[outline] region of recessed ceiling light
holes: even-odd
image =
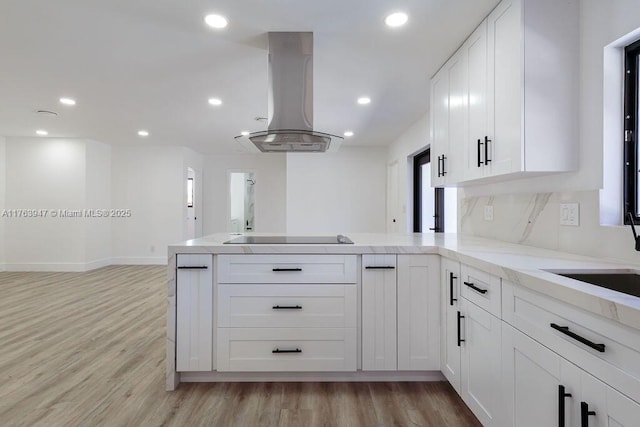
[[[408,15],[402,12],[397,12],[389,15],[385,18],[385,24],[390,27],[399,27],[405,25],[408,20]]]
[[[345,131],[344,134],[345,137],[350,137],[354,135],[355,134],[351,131]]]
[[[361,105],[365,105],[370,103],[371,101],[372,100],[368,97],[361,97],[357,99],[357,103]]]
[[[248,131],[242,131],[241,134],[243,136],[247,136],[251,133]]]
[[[47,136],[48,134],[49,133],[45,130],[36,130],[36,134],[40,136]]]
[[[228,24],[228,23],[227,19],[223,16],[215,14],[210,14],[205,17],[205,23],[211,27],[213,28],[220,29],[225,28]]]
[[[209,104],[211,105],[218,106],[222,105],[222,100],[218,98],[210,98],[208,101]]]
[[[64,97],[59,99],[59,102],[62,104],[71,106],[76,105],[76,101],[73,99]]]
[[[145,130],[140,130],[137,132],[138,136],[142,137],[146,137],[149,136],[149,132]]]

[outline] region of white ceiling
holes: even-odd
[[[267,115],[267,31],[312,31],[314,35],[314,127],[319,131],[342,135],[346,129],[355,132],[343,145],[387,145],[428,110],[428,80],[498,1],[495,0],[58,0],[0,0],[0,136],[34,136],[36,128],[49,130],[49,136],[88,138],[111,144],[138,145],[185,145],[205,154],[238,152],[239,148],[233,137],[242,130],[257,131],[267,127],[253,118]],[[409,13],[409,24],[399,29],[388,29],[383,22],[385,15],[398,9]],[[226,15],[230,25],[222,31],[205,27],[203,17],[211,12]],[[73,97],[79,103],[72,108],[57,103],[61,96]],[[39,108],[59,112],[58,118],[44,117],[33,112]],[[373,102],[367,106],[356,105],[356,97],[368,94]],[[209,106],[206,100],[218,96],[225,103],[220,107]],[[152,135],[144,139],[137,136],[138,129],[148,129]]]

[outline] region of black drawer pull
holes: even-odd
[[[558,405],[559,411],[558,409],[559,420],[558,427],[565,427],[565,397],[572,397],[572,393],[566,393],[564,385],[558,385]]]
[[[302,350],[298,348],[294,349],[289,349],[281,350],[277,348],[274,350],[272,350],[272,353],[275,354],[298,353],[302,353]]]
[[[600,352],[605,352],[605,344],[601,344],[595,343],[575,333],[570,331],[568,326],[560,326],[552,322],[550,325],[554,329],[555,329],[564,334]]]
[[[291,309],[295,310],[299,310],[302,309],[302,306],[298,305],[292,306],[285,306],[275,305],[277,306],[273,306],[272,309],[277,310],[283,310],[281,309],[287,310]]]
[[[302,268],[273,268],[272,271],[275,272],[301,272],[302,270]]]
[[[589,411],[589,406],[585,401],[581,402],[581,427],[589,427],[588,417],[596,415],[596,411]]]
[[[466,341],[463,339],[461,339],[461,319],[465,318],[465,316],[462,316],[460,311],[458,311],[457,314],[457,346],[460,347],[462,342]]]
[[[208,266],[179,266],[176,268],[181,269],[208,269]]]
[[[366,266],[365,269],[395,269],[395,266]]]
[[[487,289],[483,289],[476,286],[475,285],[475,284],[468,282],[463,282],[465,285],[478,292],[482,294],[486,294],[488,291]]]
[[[451,271],[450,274],[449,278],[450,286],[450,306],[453,306],[453,302],[458,300],[455,298],[453,296],[454,289],[453,288],[453,283],[454,279],[457,279],[457,275],[456,277]]]

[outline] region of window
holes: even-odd
[[[444,189],[440,188],[431,189],[431,177],[430,148],[414,156],[414,172],[413,176],[414,184],[414,218],[413,222],[414,226],[414,232],[423,232],[429,230],[437,232],[445,232],[444,215]]]
[[[640,208],[639,204],[640,198],[640,151],[638,145],[638,122],[640,75],[639,71],[640,65],[640,39],[625,48],[624,106],[624,196],[625,224],[629,224],[629,213],[635,223],[640,223]]]

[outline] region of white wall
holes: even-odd
[[[89,209],[111,209],[111,146],[93,141],[87,141],[85,147],[86,160],[85,207]],[[86,233],[85,238],[85,262],[90,269],[111,264],[112,230],[112,221],[118,221],[122,219],[87,217],[84,220]]]
[[[604,73],[603,48],[628,33],[640,27],[640,3],[636,0],[581,0],[580,99],[576,100],[576,106],[579,110],[580,139],[579,168],[578,172],[480,186],[466,187],[459,193],[464,213],[460,225],[463,233],[496,238],[600,257],[613,258],[636,263],[640,261],[640,254],[634,250],[630,229],[618,226],[600,226],[598,195],[603,183],[603,148],[610,144],[621,144],[621,138],[604,136],[603,119],[609,112],[603,108],[604,99],[619,89],[605,88],[603,77]],[[559,203],[580,202],[580,227],[559,226]],[[481,218],[484,204],[494,204],[494,222],[486,222]],[[497,219],[509,212],[513,219],[510,227]]]
[[[186,173],[183,147],[132,147],[112,146],[112,186],[111,191],[112,207],[116,209],[130,209],[133,215],[129,218],[112,219],[113,241],[112,250],[113,264],[165,264],[167,259],[167,245],[182,241],[184,234],[184,223],[186,216],[186,194]]]
[[[85,208],[85,141],[77,140],[29,138],[8,138],[6,145],[6,205],[8,209],[47,209],[49,213],[46,218],[8,218],[5,223],[6,252],[5,259],[7,270],[76,270],[81,271],[85,269],[85,226],[83,218],[67,217],[53,217],[52,212],[60,209],[75,210]]]
[[[343,145],[337,153],[317,154],[287,153],[286,171],[287,184],[286,191],[287,232],[295,234],[322,233],[385,232],[386,169],[387,147],[347,147]]]
[[[0,136],[0,271],[4,271],[5,257],[5,220],[1,213],[6,207],[5,199],[6,197],[6,142],[5,138]]]
[[[256,194],[255,209],[255,231],[261,233],[282,233],[286,231],[286,214],[287,158],[281,154],[240,154],[236,155],[224,155],[208,156],[204,158],[203,235],[228,231],[228,222],[230,213],[229,202],[229,173],[233,171],[254,171],[256,180],[255,189]]]
[[[427,113],[420,118],[389,146],[387,164],[397,162],[398,166],[398,189],[388,189],[389,192],[393,191],[397,191],[398,195],[397,199],[399,204],[396,208],[401,214],[400,219],[399,229],[403,231],[410,231],[413,229],[412,214],[413,207],[412,202],[413,180],[412,173],[413,162],[407,158],[426,149],[429,144],[429,114]]]

